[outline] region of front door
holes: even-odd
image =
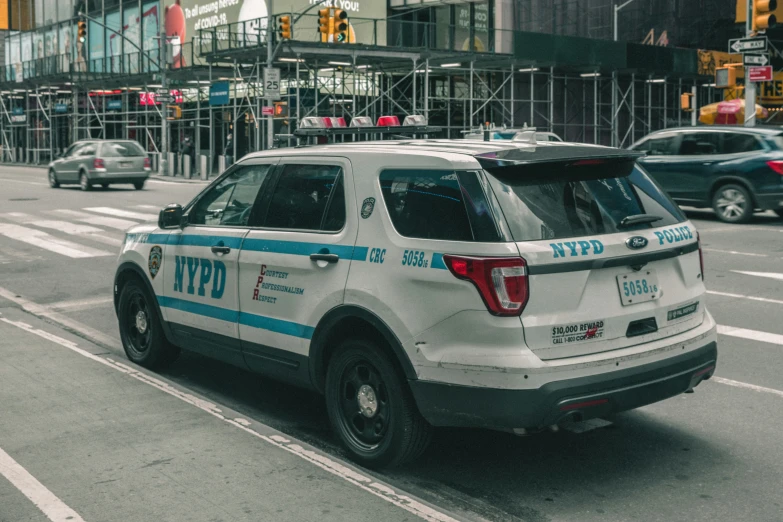
[[[270,165],[242,163],[232,169],[215,185],[186,210],[187,224],[183,229],[172,231],[164,251],[164,261],[170,268],[165,271],[163,296],[158,297],[164,316],[179,344],[230,363],[244,366],[239,343],[238,326],[239,307],[238,290],[238,261],[242,240],[246,236],[258,196],[269,174]]]
[[[343,303],[345,286],[351,262],[357,255],[354,248],[358,227],[358,214],[353,197],[353,182],[350,161],[340,157],[311,159],[291,157],[282,159],[277,169],[274,186],[264,203],[259,228],[252,228],[245,239],[239,256],[240,284],[240,319],[239,332],[246,361],[253,370],[274,375],[283,373],[288,381],[308,383],[307,358],[310,341],[317,323],[326,312]],[[364,259],[366,250],[358,256]]]

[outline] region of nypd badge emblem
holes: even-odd
[[[375,202],[375,198],[369,197],[364,200],[361,209],[361,218],[365,219],[369,218],[373,211]]]
[[[155,277],[159,271],[162,261],[162,250],[160,246],[153,246],[150,251],[148,263],[148,267],[151,278],[155,279]]]

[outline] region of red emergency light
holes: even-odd
[[[377,127],[400,127],[400,122],[398,116],[382,116],[378,118]]]

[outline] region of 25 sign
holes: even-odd
[[[264,97],[274,100],[278,100],[281,98],[280,87],[280,69],[276,68],[264,68]]]

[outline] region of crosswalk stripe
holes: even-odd
[[[121,238],[107,236],[103,234],[103,230],[92,226],[73,223],[66,221],[50,220],[32,221],[30,224],[38,227],[56,230],[71,235],[75,235],[106,244],[114,246],[120,246],[123,242]]]
[[[72,258],[84,258],[115,255],[112,253],[89,247],[76,243],[58,238],[47,233],[39,230],[14,224],[8,224],[0,223],[0,234],[12,239],[16,240]]]
[[[124,219],[103,216],[95,215],[73,210],[63,209],[57,209],[59,210],[46,211],[49,213],[74,219],[81,222],[99,226],[103,226],[124,231],[133,226],[137,225],[137,222]]]
[[[36,219],[34,216],[21,212],[10,212],[6,213],[0,214],[0,218],[11,221],[13,221],[24,224],[32,222]]]
[[[60,311],[68,311],[70,312],[86,310],[103,306],[113,302],[113,298],[110,296],[102,296],[96,297],[63,301],[48,304],[47,306],[53,310]]]
[[[738,298],[751,300],[755,301],[764,302],[783,305],[783,300],[779,300],[767,298],[738,294],[708,290],[706,293],[708,294],[721,296],[726,297]]]
[[[90,212],[91,212],[124,218],[133,219],[144,221],[156,221],[159,217],[155,214],[141,213],[119,209],[111,207],[89,207],[83,209]]]
[[[783,335],[760,331],[734,327],[723,325],[718,325],[717,328],[718,334],[734,337],[780,345],[783,346]]]
[[[143,209],[148,210],[160,210],[160,207],[159,207],[152,205],[142,204],[138,204],[140,205],[134,205],[135,208]]]

